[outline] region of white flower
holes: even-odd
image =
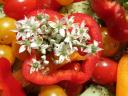
[[[26,46],[25,45],[21,45],[21,47],[19,49],[19,53],[21,53],[25,51],[26,50]]]
[[[97,51],[101,51],[102,49],[98,47],[99,44],[95,39],[92,44],[88,44],[86,49],[83,51],[90,54],[91,53],[96,53]]]
[[[83,19],[83,21],[79,26],[79,23],[74,23],[74,18],[76,17],[72,16],[70,17],[66,16],[60,19],[57,17],[53,18],[56,20],[50,21],[49,19],[49,15],[45,14],[38,14],[40,15],[30,17],[30,18],[25,17],[25,19],[23,20],[18,21],[16,25],[17,26],[17,30],[13,30],[17,33],[16,38],[18,42],[21,46],[19,52],[24,52],[26,49],[31,55],[31,50],[34,49],[38,51],[42,54],[41,59],[42,60],[41,63],[45,64],[49,64],[49,62],[46,58],[46,55],[50,52],[54,51],[54,55],[58,57],[58,58],[59,59],[54,61],[58,64],[60,64],[65,60],[71,61],[69,57],[73,52],[78,51],[78,48],[82,49],[80,50],[87,53],[92,54],[96,52],[102,50],[97,46],[99,46],[98,42],[94,40],[94,42],[90,44],[88,44],[88,40],[92,39],[91,38],[89,34],[89,29],[86,25],[86,23]],[[36,69],[31,69],[34,70],[38,70]]]
[[[42,66],[40,61],[38,61],[34,58],[33,57],[32,62],[30,65],[31,66],[30,70],[30,74],[32,74],[34,72],[38,72],[41,68]]]

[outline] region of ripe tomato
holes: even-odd
[[[15,32],[12,32],[12,29],[13,31],[16,27],[15,23],[17,22],[13,19],[8,17],[2,17],[4,18],[0,18],[0,43],[3,44],[11,44],[15,39],[16,38],[15,34],[16,36]]]
[[[0,4],[3,4],[5,1],[4,0],[0,0]]]
[[[40,93],[39,96],[67,96],[67,95],[64,90],[64,89],[59,86],[55,85],[50,85],[52,86],[47,86],[42,88]]]
[[[72,82],[66,81],[61,81],[60,83],[59,81],[59,86],[60,86],[65,89],[65,90],[68,95],[69,96],[80,96],[78,95],[82,92],[83,86],[82,84],[77,84]]]
[[[118,51],[120,47],[120,42],[116,40],[115,40],[111,37],[109,36],[107,28],[102,28],[101,31],[102,29],[102,34],[103,44],[103,48],[104,50],[103,51],[105,56],[114,56]]]
[[[15,42],[13,42],[12,45],[12,49],[15,56],[16,57],[20,60],[23,61],[29,56],[29,53],[27,51],[20,53],[19,52],[20,45],[19,45]]]
[[[17,19],[21,19],[24,18],[25,14],[26,15],[31,11],[35,10],[37,6],[37,0],[7,0],[7,1],[4,6],[4,11],[7,16]]]
[[[54,10],[59,10],[61,6],[56,0],[38,0],[38,6],[37,4],[38,8],[46,8]]]
[[[61,5],[67,5],[71,4],[74,0],[55,0]]]
[[[115,82],[116,78],[117,68],[117,63],[107,58],[103,58],[103,56],[98,63],[97,63],[93,74],[93,78],[92,78],[94,82],[98,83],[99,84],[104,84],[102,85],[106,84],[110,84],[114,82]]]
[[[9,60],[11,64],[13,64],[15,59],[13,52],[11,47],[6,45],[0,45],[0,57],[4,57]]]

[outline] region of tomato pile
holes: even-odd
[[[128,57],[128,50],[127,52],[128,44],[128,1],[126,0],[62,0],[0,0],[0,96],[66,96],[92,96],[87,94],[90,87],[97,85],[92,90],[96,89],[97,91],[99,85],[100,87],[109,91],[105,91],[104,96],[128,96],[128,63],[127,65]],[[93,96],[95,92],[92,92]],[[97,96],[101,96],[102,94]]]

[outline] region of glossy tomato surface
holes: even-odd
[[[15,59],[15,56],[14,55],[11,47],[7,45],[0,45],[0,57],[3,57],[7,59],[8,61],[9,59],[10,64],[13,64]]]
[[[37,4],[38,8],[44,9],[48,9],[57,10],[58,11],[61,7],[61,5],[55,0],[36,0],[39,2]]]
[[[65,93],[64,89],[57,85],[53,85],[49,86],[45,86],[42,88],[40,93],[39,96],[67,96],[66,91]]]
[[[103,27],[101,28],[102,34],[103,46],[103,50],[104,56],[109,56],[110,57],[115,55],[119,50],[121,46],[121,43],[118,41],[112,38],[108,33],[108,32],[107,28]]]
[[[35,10],[37,7],[37,0],[7,0],[4,6],[4,11],[7,16],[17,19],[21,19],[25,17],[23,16],[25,16],[31,11]]]
[[[114,61],[107,58],[103,58],[103,56],[98,63],[97,62],[96,66],[94,70],[93,77],[93,81],[99,84],[104,84],[102,85],[106,84],[110,84],[115,82],[116,80],[117,67],[117,63]]]
[[[16,38],[16,36],[15,32],[12,31],[16,29],[16,24],[15,26],[16,22],[17,21],[9,17],[3,17],[1,18],[0,19],[0,44],[12,44],[13,40],[14,42]]]

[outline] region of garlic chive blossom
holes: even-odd
[[[86,23],[87,22],[83,21],[80,26],[78,23],[74,23],[74,18],[72,15],[70,18],[66,16],[59,20],[56,16],[54,21],[50,21],[49,19],[49,15],[47,14],[38,14],[40,15],[30,17],[30,18],[25,17],[25,19],[24,20],[20,20],[16,22],[17,29],[14,31],[18,34],[16,35],[17,43],[21,45],[19,52],[24,52],[26,49],[31,55],[31,50],[34,49],[40,51],[42,55],[40,61],[37,61],[33,60],[33,64],[34,64],[31,71],[32,73],[35,69],[36,71],[40,68],[37,68],[46,65],[44,64],[49,64],[49,62],[46,58],[46,54],[51,53],[49,52],[54,52],[54,55],[59,58],[58,59],[53,61],[55,61],[55,64],[60,64],[65,60],[66,60],[70,61],[69,54],[70,56],[73,52],[78,51],[78,46],[81,50],[81,51],[91,54],[96,53],[96,52],[101,50],[102,49],[98,47],[98,42],[94,40],[95,41],[91,44],[88,44],[88,40],[92,39],[91,38],[88,32],[90,28],[86,27]],[[37,63],[34,63],[35,62]]]

